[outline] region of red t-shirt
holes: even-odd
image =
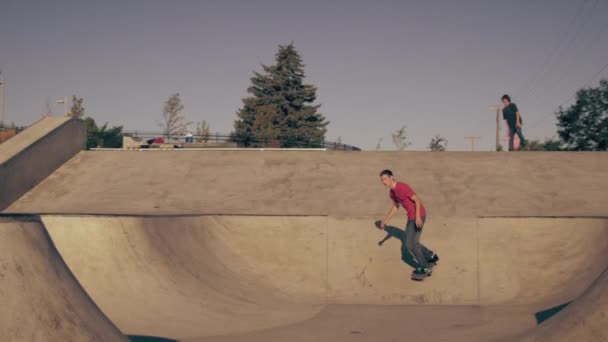
[[[398,208],[400,203],[407,212],[407,216],[408,220],[415,220],[416,215],[415,202],[411,199],[415,194],[412,188],[405,183],[401,182],[397,182],[395,188],[391,189],[389,195]],[[421,203],[420,214],[421,218],[427,215],[424,207]]]

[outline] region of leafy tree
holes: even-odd
[[[27,126],[19,126],[14,123],[16,122],[11,122],[11,124],[8,128],[16,133],[19,133],[27,128]],[[1,126],[0,127],[7,128],[4,124]]]
[[[108,122],[99,128],[92,117],[87,117],[85,120],[86,132],[87,134],[86,149],[101,147],[110,148],[118,148],[122,147],[122,126],[116,126],[108,129]]]
[[[525,145],[521,151],[559,151],[563,150],[563,143],[557,139],[548,138],[543,141],[537,139],[527,140]]]
[[[165,102],[163,110],[163,121],[159,123],[159,127],[161,128],[164,135],[170,140],[172,136],[179,135],[183,135],[186,131],[191,122],[186,122],[183,112],[184,107],[181,100],[179,93],[175,93],[168,98]]]
[[[532,140],[528,140],[522,151],[558,151],[562,150],[562,142],[556,139],[547,139],[543,142],[537,139]]]
[[[108,129],[108,123],[106,123],[98,129],[98,134],[102,143],[101,144],[102,147],[113,148],[118,148],[122,147],[122,132],[123,126],[115,126]]]
[[[88,149],[98,147],[97,134],[98,129],[96,124],[93,118],[89,117],[88,117],[83,121],[85,122],[86,132],[87,141],[86,142],[86,148]]]
[[[18,133],[22,132],[23,131],[28,127],[26,126],[15,126],[14,122],[12,125],[15,128],[15,132]]]
[[[563,144],[560,140],[556,139],[546,139],[544,143],[543,144],[543,149],[546,151],[559,151],[563,150],[562,144],[563,146]]]
[[[539,140],[538,139],[535,139],[531,140],[527,140],[524,149],[523,147],[523,151],[544,151],[544,147],[543,143]]]
[[[432,138],[430,143],[429,144],[429,149],[432,151],[445,151],[447,146],[447,139],[439,135],[437,135],[433,138]]]
[[[402,127],[392,134],[392,139],[395,146],[397,150],[402,151],[408,146],[412,143],[408,142],[407,137],[406,126],[402,126]]]
[[[197,142],[201,143],[202,142],[208,142],[209,138],[209,127],[208,123],[204,120],[203,120],[197,124],[196,133],[197,138]]]
[[[602,79],[598,88],[584,88],[579,90],[576,94],[576,101],[573,105],[566,109],[560,106],[556,113],[558,130],[558,135],[565,144],[565,148],[569,150],[582,151],[604,151],[608,150],[608,79]]]
[[[381,150],[383,138],[379,138],[375,148],[376,152],[377,151]]]
[[[258,146],[269,140],[279,140],[281,147],[306,146],[317,146],[325,139],[326,127],[329,123],[322,114],[318,112],[320,105],[313,105],[316,99],[316,86],[304,84],[305,73],[302,59],[292,43],[286,46],[280,46],[276,58],[276,65],[262,65],[263,72],[255,72],[251,80],[252,85],[247,89],[250,96],[243,99],[243,106],[237,113],[232,139],[242,146]]]
[[[83,97],[79,98],[75,95],[73,95],[72,98],[72,106],[69,115],[73,117],[83,117],[85,113],[85,110],[83,106]]]

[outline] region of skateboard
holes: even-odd
[[[417,273],[412,271],[411,280],[418,281],[423,281],[427,276],[428,275],[422,274]]]
[[[432,269],[431,267],[431,272],[427,274],[422,273],[418,273],[414,271],[413,271],[411,275],[411,279],[417,281],[422,281],[426,278],[431,276],[432,274]]]

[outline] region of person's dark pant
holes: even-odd
[[[509,128],[510,133],[509,140],[509,151],[513,151],[514,149],[514,139],[516,133],[519,136],[520,142],[520,148],[524,146],[525,144],[525,139],[524,139],[521,127],[517,127],[515,128]]]
[[[426,247],[420,243],[420,237],[423,230],[416,227],[415,220],[408,220],[405,231],[405,240],[402,244],[402,253],[409,253],[413,257],[415,262],[419,265],[419,267],[425,268],[429,267],[427,260],[429,260],[433,257],[434,253]],[[423,225],[427,217],[422,217]]]

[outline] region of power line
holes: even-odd
[[[572,47],[575,42],[579,37],[589,22],[591,22],[594,14],[595,14],[598,3],[599,5],[599,0],[595,0],[591,8],[586,17],[578,28],[575,33],[568,42],[562,50],[562,54],[558,54],[558,57],[562,55]],[[575,58],[569,65],[568,67],[557,82],[552,82],[552,87],[559,83],[563,79],[563,75],[568,73],[571,68],[571,64],[577,60]],[[546,87],[538,88],[534,89],[531,89],[531,92],[527,94],[528,97],[533,98],[538,98],[535,96],[537,94],[539,89],[546,90]],[[538,81],[542,83],[544,79],[545,80],[547,75],[545,73],[545,77],[541,76]],[[575,50],[575,57],[577,55]]]
[[[554,56],[558,53],[569,34],[572,29],[577,21],[579,17],[583,12],[584,8],[586,4],[589,0],[583,0],[580,5],[575,15],[570,22],[567,29],[563,35],[561,39],[559,39],[558,43],[552,51],[541,65],[539,70],[522,89],[523,89],[521,93],[524,94],[531,89],[536,82],[537,78],[543,74],[548,64],[552,61]]]
[[[578,52],[587,51],[593,47],[600,39],[604,37],[604,33],[608,27],[608,21],[606,21],[603,26],[592,39],[584,48],[579,49]],[[574,57],[571,61],[566,68],[564,73],[562,75],[556,82],[552,83],[553,88],[567,77],[572,70],[575,64],[579,59],[577,58],[579,54],[575,53]]]
[[[561,76],[556,82],[552,82],[547,88],[543,88],[546,94],[548,90],[555,89],[566,77],[571,74],[574,67],[579,60],[578,56],[579,56],[581,51],[588,51],[594,47],[598,41],[602,38],[604,33],[608,27],[608,21],[606,21],[602,27],[601,27],[587,44],[582,47],[576,51],[567,67],[564,70]],[[528,104],[534,105],[540,103],[541,96],[532,96],[528,94],[529,97],[532,97],[531,103]]]
[[[584,84],[582,88],[584,88],[588,86],[596,80],[598,76],[600,76],[607,68],[608,70],[608,63],[607,63],[596,73],[595,73],[591,79]],[[541,119],[534,123],[529,126],[529,128],[531,128],[535,127],[542,122],[547,119],[548,116],[554,113],[549,113],[545,114]],[[577,94],[577,92],[576,92],[572,95],[566,100],[559,105],[554,111],[557,110],[564,105],[574,98]]]

